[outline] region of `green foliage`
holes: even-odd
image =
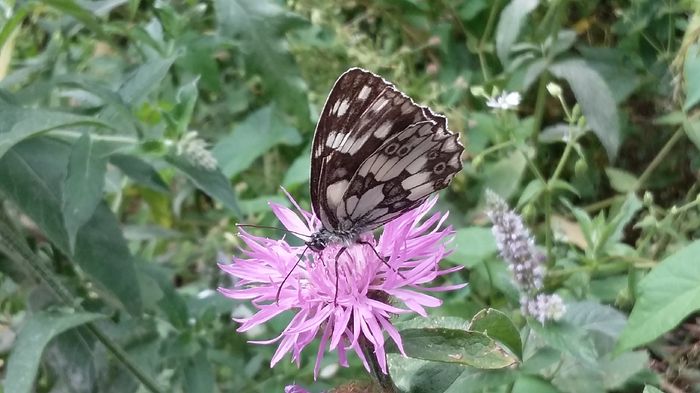
[[[469,283],[466,288],[437,295],[444,303],[426,318],[391,319],[400,331],[407,358],[392,346],[387,357],[391,377],[400,392],[656,392],[659,385],[686,391],[699,390],[693,373],[700,363],[695,349],[699,301],[700,174],[700,9],[692,2],[586,2],[525,0],[326,2],[322,1],[218,0],[211,2],[72,1],[0,1],[0,363],[7,364],[2,385],[5,392],[159,392],[281,392],[287,384],[300,383],[313,392],[327,391],[347,381],[368,378],[360,361],[350,355],[348,368],[336,368],[337,354],[325,356],[318,381],[312,380],[316,349],[303,353],[300,368],[283,360],[272,370],[268,367],[275,346],[246,343],[279,335],[290,317],[275,318],[259,329],[239,334],[231,317],[249,316],[255,306],[221,297],[213,290],[234,285],[216,266],[242,251],[234,223],[277,225],[267,202],[289,205],[281,186],[308,208],[310,149],[315,120],[336,77],[352,65],[379,73],[417,101],[445,114],[466,147],[464,168],[438,202],[456,233],[443,266],[464,268],[437,281],[435,286]],[[521,310],[521,298],[483,212],[486,188],[507,199],[534,234],[533,242],[546,254],[544,292],[562,297],[567,310],[560,320],[540,322]],[[491,109],[486,101],[516,90],[523,98],[516,109]],[[274,239],[282,234],[259,231]]]

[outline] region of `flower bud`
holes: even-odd
[[[551,95],[558,98],[562,96],[562,88],[557,84],[553,82],[549,82],[546,86],[546,88],[550,95]]]

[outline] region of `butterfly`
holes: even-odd
[[[435,113],[429,108],[418,104],[380,76],[359,68],[351,68],[340,76],[329,93],[315,130],[311,156],[310,192],[313,211],[323,226],[304,243],[311,251],[320,252],[330,245],[348,246],[359,242],[360,235],[373,230],[421,204],[432,194],[448,186],[454,175],[462,169],[461,155],[464,149],[459,140],[459,134],[449,131],[446,117]]]

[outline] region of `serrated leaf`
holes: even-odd
[[[186,159],[180,156],[167,156],[165,160],[186,175],[196,186],[208,195],[222,203],[228,209],[237,217],[242,217],[242,213],[231,185],[229,181],[218,169],[210,170],[195,166]]]
[[[112,126],[95,118],[50,110],[33,108],[26,108],[10,105],[4,105],[0,107],[0,158],[14,145],[25,139],[38,134],[57,129],[88,125],[113,129]]]
[[[616,103],[608,86],[599,74],[583,60],[574,58],[565,60],[552,64],[549,68],[550,72],[556,76],[567,81],[573,92],[590,127],[601,142],[611,160],[617,155],[621,140],[620,131],[619,116]]]
[[[689,47],[685,55],[685,59],[683,71],[683,76],[685,84],[686,96],[685,102],[683,107],[684,111],[687,111],[700,102],[700,44],[694,44]]]
[[[482,262],[484,258],[494,254],[498,250],[495,241],[490,229],[481,227],[468,227],[457,230],[455,234],[453,253],[446,258],[455,263],[461,264],[467,267],[472,267]]]
[[[170,192],[168,186],[156,170],[147,162],[133,155],[121,154],[115,154],[110,157],[109,162],[118,168],[127,176],[137,183],[157,192],[166,193]]]
[[[507,66],[509,62],[511,47],[516,41],[527,16],[530,13],[538,6],[539,0],[513,0],[505,7],[501,13],[496,30],[495,37],[497,55],[502,65]]]
[[[481,311],[474,316],[471,321],[468,330],[480,332],[498,341],[503,344],[519,358],[522,358],[522,344],[519,332],[517,328],[509,318],[503,312],[490,308],[481,310]]]
[[[63,225],[63,219],[61,211],[61,184],[66,175],[66,171],[70,149],[68,145],[50,138],[38,137],[23,142],[15,146],[0,160],[0,191],[37,225],[45,236],[65,255],[71,255],[68,244],[68,237]],[[105,299],[116,305],[120,305],[134,315],[140,314],[142,305],[139,287],[133,284],[137,281],[133,258],[127,246],[116,218],[105,204],[101,202],[90,219],[77,233],[75,251],[71,257],[93,281],[94,287]]]
[[[421,329],[405,329],[400,331],[404,349],[407,356],[419,359],[466,365],[482,369],[497,369],[507,367],[516,363],[518,359],[504,349],[494,340],[482,333],[458,329],[436,328],[423,328]]]
[[[74,252],[76,236],[79,229],[90,219],[102,198],[102,194],[106,169],[107,158],[100,153],[88,133],[84,133],[74,144],[71,150],[67,171],[62,190],[62,210],[64,223],[68,237],[69,249]]]
[[[289,127],[275,110],[274,106],[266,106],[249,115],[242,123],[236,126],[230,135],[220,140],[211,151],[217,160],[224,175],[231,178],[249,167],[258,157],[277,144],[298,145],[302,140],[300,134],[295,128]]]
[[[304,19],[280,6],[277,2],[269,0],[215,0],[214,5],[219,33],[238,41],[247,69],[253,74],[260,74],[262,82],[272,97],[291,113],[296,114],[304,126],[309,120],[308,100],[306,95],[307,87],[299,71],[295,60],[289,50],[285,36],[291,29],[306,23]]]
[[[638,284],[637,300],[631,313],[627,324],[619,339],[616,349],[617,353],[648,343],[673,328],[691,313],[700,309],[700,266],[697,262],[700,254],[700,240],[696,240],[688,245],[667,257],[642,280]]]
[[[20,331],[7,365],[7,373],[5,377],[4,387],[7,392],[22,393],[30,393],[32,389],[42,355],[46,346],[55,336],[72,328],[105,317],[99,314],[87,313],[57,313],[41,312],[29,317]]]
[[[613,189],[621,193],[625,193],[632,192],[636,191],[637,183],[637,177],[627,171],[611,167],[606,167],[605,170],[607,176]]]

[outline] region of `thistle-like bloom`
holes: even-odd
[[[422,221],[437,200],[433,197],[421,206],[400,216],[384,226],[384,231],[377,242],[371,233],[363,235],[362,240],[372,245],[351,244],[346,251],[338,254],[341,246],[333,245],[318,253],[306,251],[299,264],[293,268],[306,248],[289,244],[286,240],[275,240],[257,236],[241,231],[240,235],[247,247],[244,251],[244,257],[233,257],[233,264],[221,265],[221,269],[239,280],[234,289],[220,288],[221,293],[233,299],[250,300],[257,310],[251,317],[236,320],[242,324],[237,331],[245,332],[287,311],[292,311],[294,315],[289,324],[278,337],[265,341],[252,341],[261,344],[280,343],[271,360],[271,368],[289,352],[299,366],[302,350],[319,335],[320,344],[315,365],[316,377],[325,351],[337,350],[340,364],[347,367],[347,351],[354,351],[369,372],[370,368],[362,348],[372,348],[380,369],[386,374],[385,331],[403,354],[402,339],[390,320],[393,315],[414,312],[426,317],[425,307],[437,307],[442,303],[439,299],[418,291],[445,291],[462,288],[465,284],[427,287],[437,277],[456,271],[461,267],[439,270],[438,263],[447,254],[446,241],[453,233],[451,228],[439,229],[447,216],[437,213]],[[299,214],[281,205],[271,204],[272,210],[286,228],[304,240],[322,227],[319,220],[309,212],[303,210],[289,197]],[[291,270],[291,276],[282,284],[285,277]],[[380,260],[374,250],[387,260]]]
[[[506,202],[494,192],[486,190],[487,214],[493,223],[492,230],[497,246],[502,257],[507,263],[516,284],[521,293],[520,303],[522,312],[526,315],[531,316],[543,323],[547,320],[557,320],[561,318],[566,310],[562,299],[556,294],[552,295],[539,293],[543,288],[543,283],[545,272],[544,264],[546,257],[536,246],[533,237],[520,216],[509,208]]]
[[[503,91],[501,94],[493,97],[490,97],[487,101],[487,106],[494,109],[507,110],[516,108],[521,102],[521,97],[520,93],[516,92],[511,92]]]

